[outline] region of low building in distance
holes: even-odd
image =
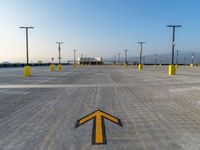
[[[95,65],[99,65],[103,64],[103,58],[101,57],[78,57],[78,62],[76,63],[81,64],[88,64]]]

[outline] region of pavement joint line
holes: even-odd
[[[123,87],[134,86],[134,84],[10,84],[6,85],[0,85],[0,89],[19,88],[65,88],[70,87],[68,88],[73,87],[98,87],[96,88],[103,87]]]

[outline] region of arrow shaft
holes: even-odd
[[[102,125],[103,121],[102,123],[103,119],[100,115],[97,115],[96,118],[96,131],[95,129],[96,132],[95,137],[96,135],[95,140],[96,138],[96,143],[98,144],[103,143],[103,123]]]

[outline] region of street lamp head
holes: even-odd
[[[182,25],[167,25],[167,27],[182,27]]]
[[[56,42],[56,44],[64,44],[64,42]]]
[[[141,41],[143,42],[136,42],[139,44],[145,44],[145,42]]]
[[[34,29],[34,27],[27,27],[21,26],[18,28],[25,29]]]

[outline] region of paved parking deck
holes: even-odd
[[[159,66],[155,68],[152,66],[145,66],[143,71],[139,71],[133,66],[127,68],[116,66],[84,66],[73,69],[69,66],[63,66],[63,72],[49,72],[49,67],[32,67],[33,76],[29,78],[22,77],[23,68],[0,68],[0,149],[5,150],[85,150],[91,149],[94,150],[135,150],[200,150],[200,67],[189,68],[185,66],[179,68],[176,76],[167,76],[167,67],[163,66]],[[90,121],[75,129],[77,120],[98,109],[104,111],[120,119],[124,127],[119,126],[108,120],[105,121],[107,144],[103,145],[92,145],[92,132],[93,120]]]

